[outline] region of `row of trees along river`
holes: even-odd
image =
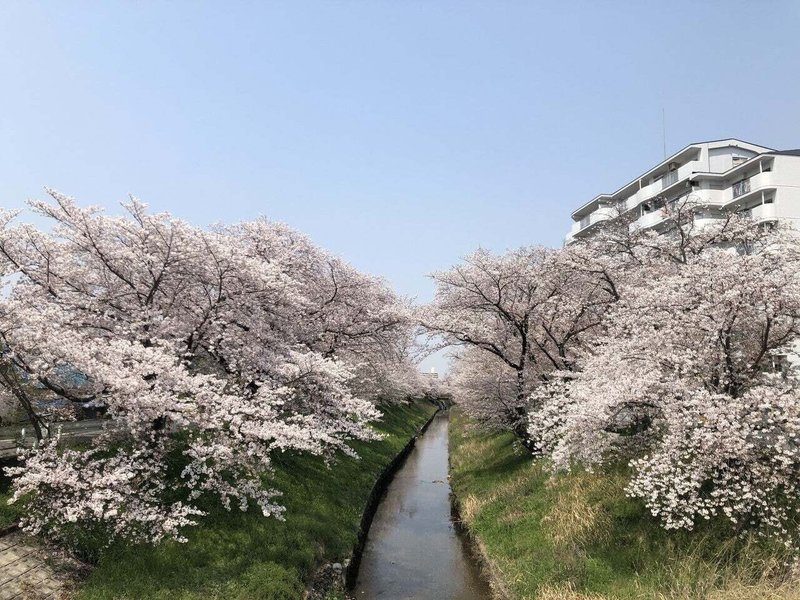
[[[795,527],[800,460],[800,405],[792,360],[800,322],[800,260],[795,230],[781,224],[760,224],[734,214],[702,227],[689,199],[666,208],[666,234],[636,229],[622,217],[603,223],[595,235],[562,249],[526,247],[499,254],[480,249],[451,269],[432,275],[438,289],[432,303],[420,307],[394,293],[382,279],[363,274],[288,227],[265,220],[201,229],[164,214],[152,214],[135,198],[125,205],[126,215],[113,218],[52,191],[50,202],[31,202],[32,210],[51,222],[48,230],[17,223],[15,213],[0,212],[0,272],[8,290],[0,299],[0,383],[7,399],[21,408],[38,443],[8,473],[13,479],[13,502],[24,501],[23,528],[59,540],[76,526],[103,524],[109,536],[152,542],[176,538],[204,516],[197,499],[213,495],[228,509],[257,505],[266,517],[282,513],[279,497],[262,479],[275,452],[352,453],[349,441],[374,439],[370,423],[379,417],[381,404],[439,392],[416,371],[419,332],[429,335],[428,349],[450,347],[455,353],[453,372],[443,384],[470,418],[485,428],[512,431],[527,451],[548,461],[554,472],[623,462],[631,466],[627,492],[642,501],[667,529],[692,529],[699,520],[722,517],[737,532],[756,532],[797,547]],[[439,417],[389,491],[368,543],[358,589],[371,597],[396,585],[408,591],[428,576],[426,587],[465,598],[486,594],[449,521],[445,419]],[[63,445],[50,432],[54,419],[71,415],[77,406],[91,407],[108,421],[90,445]],[[61,399],[61,415],[41,412],[44,397]],[[432,582],[445,569],[453,578]]]

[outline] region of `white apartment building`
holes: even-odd
[[[664,207],[675,201],[688,198],[704,208],[695,218],[714,220],[729,211],[738,212],[757,220],[791,219],[800,228],[800,149],[779,151],[736,139],[726,139],[691,144],[625,185],[614,193],[598,195],[572,213],[573,225],[564,242],[568,244],[592,232],[598,223],[623,214],[632,220],[630,228],[658,228],[666,219]]]

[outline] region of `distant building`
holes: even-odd
[[[758,221],[789,219],[800,227],[800,149],[779,151],[736,139],[727,139],[691,144],[610,194],[600,194],[572,213],[573,225],[565,239],[566,244],[591,234],[598,223],[623,215],[631,221],[630,228],[658,229],[667,217],[665,209],[672,203],[687,199],[697,203],[702,209],[695,218],[711,222],[729,212],[736,212]]]

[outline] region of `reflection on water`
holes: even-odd
[[[481,600],[489,598],[489,592],[467,550],[464,540],[457,532],[451,519],[448,475],[448,417],[440,413],[435,418],[389,486],[372,523],[364,551],[354,592],[357,600]]]

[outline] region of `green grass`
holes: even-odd
[[[16,505],[8,505],[8,500],[11,495],[7,490],[3,491],[0,491],[0,529],[3,529],[15,523],[19,519],[20,511]]]
[[[545,462],[532,459],[510,434],[480,432],[462,415],[453,410],[450,429],[451,484],[460,503],[463,520],[490,559],[494,577],[511,598],[549,600],[657,598],[774,599],[800,598],[799,588],[781,583],[788,555],[781,548],[736,537],[724,523],[714,522],[695,532],[666,532],[639,501],[625,497],[626,471],[621,468],[592,473],[578,472],[552,477]]]
[[[14,523],[19,519],[20,513],[20,509],[18,505],[9,505],[8,501],[11,496],[10,485],[11,480],[3,474],[3,468],[11,465],[16,461],[9,459],[0,460],[0,529],[6,528]]]
[[[324,561],[340,561],[348,557],[355,542],[363,508],[370,491],[379,474],[436,409],[427,402],[384,408],[384,417],[375,427],[386,435],[382,441],[353,444],[359,455],[359,460],[341,456],[329,467],[318,457],[286,456],[278,458],[272,486],[284,492],[281,502],[286,508],[284,521],[263,517],[256,509],[246,513],[216,508],[196,527],[187,531],[188,543],[163,543],[156,546],[117,544],[103,552],[93,573],[79,588],[77,596],[81,600],[142,598],[178,600],[219,598],[232,599],[299,599],[316,566]]]

